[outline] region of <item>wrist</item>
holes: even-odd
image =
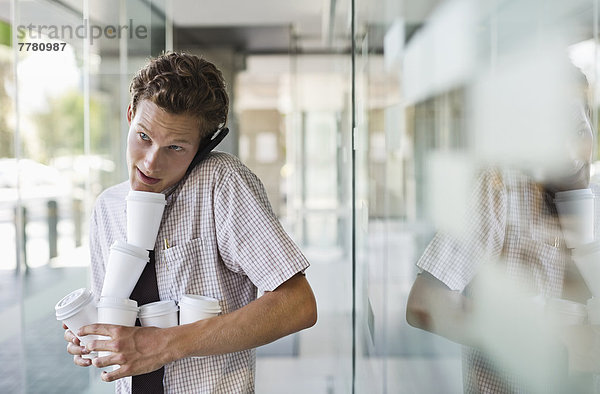
[[[186,324],[181,326],[177,326],[166,329],[165,335],[166,341],[165,355],[170,361],[170,362],[189,357],[201,355],[198,345],[201,329],[197,328],[199,321],[191,324]]]
[[[167,364],[178,360],[186,357],[182,353],[179,347],[181,341],[179,340],[180,336],[178,331],[179,331],[180,326],[175,326],[173,327],[165,328],[160,330],[158,334],[162,337],[159,340],[163,343],[162,350],[160,356],[163,364]]]

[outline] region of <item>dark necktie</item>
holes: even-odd
[[[154,251],[150,251],[150,258],[149,262],[144,269],[134,289],[131,294],[130,299],[137,301],[139,306],[159,300],[159,296],[156,276]],[[151,394],[164,392],[163,385],[164,366],[159,369],[152,372],[132,377],[132,394]],[[136,325],[141,325],[137,320]]]

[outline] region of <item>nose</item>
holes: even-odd
[[[144,165],[146,169],[150,174],[150,175],[156,172],[160,169],[160,151],[158,148],[152,147],[146,153],[144,160]]]

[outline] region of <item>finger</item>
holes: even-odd
[[[92,365],[93,365],[98,368],[103,368],[115,365],[116,366],[120,365],[119,364],[118,357],[115,353],[110,353],[97,357],[92,360]]]
[[[87,343],[83,346],[89,351],[115,351],[113,342],[110,337],[96,337],[95,339],[87,341]]]
[[[92,360],[85,358],[82,357],[78,355],[75,355],[73,359],[75,364],[82,367],[89,367],[91,364],[92,366]]]
[[[80,345],[80,341],[79,340],[70,330],[66,330],[64,334],[64,337],[65,341],[72,343],[79,346]]]
[[[97,323],[95,324],[87,325],[80,328],[77,333],[77,336],[94,335],[94,334],[99,335],[112,336],[111,334],[115,327],[119,327],[115,325]]]
[[[69,354],[76,355],[85,355],[90,353],[90,351],[84,347],[83,346],[79,346],[72,343],[68,343],[67,346],[67,351]]]
[[[68,330],[68,326],[67,328],[66,324],[63,323],[62,325],[63,329]]]
[[[92,360],[92,365],[98,368],[103,368],[114,364],[110,361],[110,355],[107,356],[99,356]]]
[[[128,375],[124,372],[122,367],[121,367],[119,368],[118,368],[113,371],[103,371],[101,375],[101,379],[105,382],[112,382],[121,378],[128,376]]]

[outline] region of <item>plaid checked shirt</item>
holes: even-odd
[[[465,231],[459,239],[440,232],[434,237],[417,263],[419,268],[431,274],[451,289],[469,294],[470,285],[482,264],[493,260],[505,265],[507,275],[513,279],[532,287],[538,294],[548,297],[561,297],[566,264],[570,258],[569,250],[565,247],[556,209],[549,196],[541,187],[519,172],[508,170],[487,170],[478,178],[474,191],[474,204],[469,207],[471,214]],[[518,377],[503,373],[483,351],[464,346],[463,351],[463,375],[464,391],[468,393],[511,393],[526,392]],[[598,217],[600,204],[596,204],[596,218]],[[596,228],[600,221],[596,220]]]
[[[179,301],[184,294],[199,294],[219,299],[223,313],[229,313],[248,304],[257,297],[257,289],[270,292],[297,273],[305,270],[309,264],[298,248],[284,231],[271,208],[262,184],[256,176],[235,157],[221,152],[213,152],[185,178],[166,192],[167,203],[155,247],[157,279],[160,299]],[[165,365],[164,385],[166,393],[240,393],[254,392],[255,349],[204,358],[185,358]],[[101,292],[110,245],[116,240],[126,240],[126,196],[130,189],[128,181],[108,189],[99,196],[92,216],[90,235],[92,290],[97,298]],[[131,378],[117,380],[116,393],[130,393]],[[163,249],[164,239],[168,239],[169,249]]]

